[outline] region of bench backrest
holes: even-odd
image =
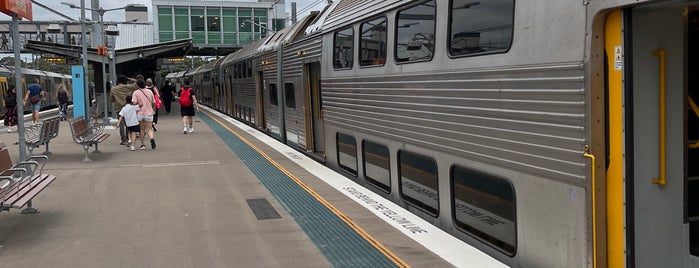
[[[71,128],[71,132],[75,141],[77,142],[84,138],[89,134],[87,130],[88,128],[88,123],[85,119],[84,117],[80,116],[80,117],[68,120]]]
[[[13,165],[11,157],[7,148],[4,142],[0,142],[0,171],[4,171],[13,167]],[[0,173],[0,175],[6,175],[1,173]]]

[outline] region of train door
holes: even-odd
[[[607,19],[605,30],[606,72],[607,160],[606,170],[607,224],[607,258],[609,267],[698,267],[699,224],[699,175],[696,170],[699,165],[699,158],[689,148],[690,139],[697,139],[697,125],[690,120],[694,115],[688,113],[689,102],[699,91],[691,88],[699,86],[699,81],[691,75],[699,72],[699,61],[693,48],[699,47],[699,42],[695,36],[699,26],[697,13],[694,8],[675,5],[657,5],[629,9],[612,13]]]
[[[258,119],[257,122],[257,128],[264,130],[268,127],[266,125],[265,112],[265,108],[264,89],[265,85],[264,80],[264,74],[262,71],[258,71],[256,78],[256,94],[257,98],[256,103],[256,115]]]
[[[315,154],[324,158],[322,113],[320,79],[320,63],[316,62],[304,65],[304,76],[305,94],[304,114],[306,126],[306,132],[307,150]]]

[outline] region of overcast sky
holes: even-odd
[[[33,0],[40,3],[76,20],[80,17],[80,10],[71,8],[65,5],[60,2],[65,2],[72,3],[78,6],[80,5],[80,0]],[[298,3],[296,5],[299,19],[303,17],[313,10],[320,10],[326,4],[326,0],[285,0],[287,13],[291,11],[291,1]],[[128,4],[141,4],[147,6],[149,13],[149,20],[152,21],[152,5],[151,0],[101,0],[100,5],[105,9],[122,7]],[[65,20],[64,18],[35,4],[32,6],[33,12],[33,20],[38,21]],[[107,11],[104,16],[104,21],[124,21],[124,14],[123,10]],[[0,20],[11,20],[11,17],[5,15],[0,12]],[[85,4],[86,8],[90,8],[91,0],[85,0]],[[253,0],[236,0],[239,2],[257,2]],[[91,15],[88,10],[85,15],[90,19]]]

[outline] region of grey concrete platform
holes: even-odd
[[[130,151],[120,144],[118,130],[108,130],[112,135],[100,146],[101,154],[90,154],[91,163],[82,163],[83,149],[72,141],[68,122],[62,122],[59,136],[50,142],[50,160],[43,172],[57,175],[57,180],[32,201],[41,212],[33,215],[20,214],[18,209],[0,213],[0,266],[5,267],[331,267],[330,263],[287,212],[223,141],[207,125],[195,119],[195,133],[183,135],[181,121],[176,105],[171,114],[161,114],[156,134],[157,148],[144,150]],[[326,199],[412,267],[453,267],[449,263],[406,236],[339,192],[245,132],[239,131],[242,135]],[[247,199],[266,199],[281,217],[274,219],[258,220],[248,203]],[[0,139],[8,145],[17,141],[17,134],[2,132]],[[16,161],[18,147],[11,144],[9,150]]]

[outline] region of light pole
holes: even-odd
[[[81,4],[80,8],[84,18],[84,10],[96,11],[99,15],[99,23],[101,31],[102,43],[104,45],[108,44],[107,43],[105,32],[103,17],[106,12],[111,11],[117,10],[124,9],[135,6],[135,4],[129,4],[125,6],[116,8],[105,9],[101,7],[97,9],[84,7],[84,0],[81,0]],[[104,54],[101,59],[102,67],[102,79],[103,95],[104,117],[103,119],[106,126],[110,125],[108,116],[108,103],[106,83],[106,67],[104,59]],[[64,2],[60,3],[68,6],[72,8],[79,8],[75,5],[70,3]],[[83,46],[83,50],[86,50],[85,46]],[[84,31],[84,23],[83,26],[83,33]],[[109,84],[113,84],[113,80],[112,82]]]

